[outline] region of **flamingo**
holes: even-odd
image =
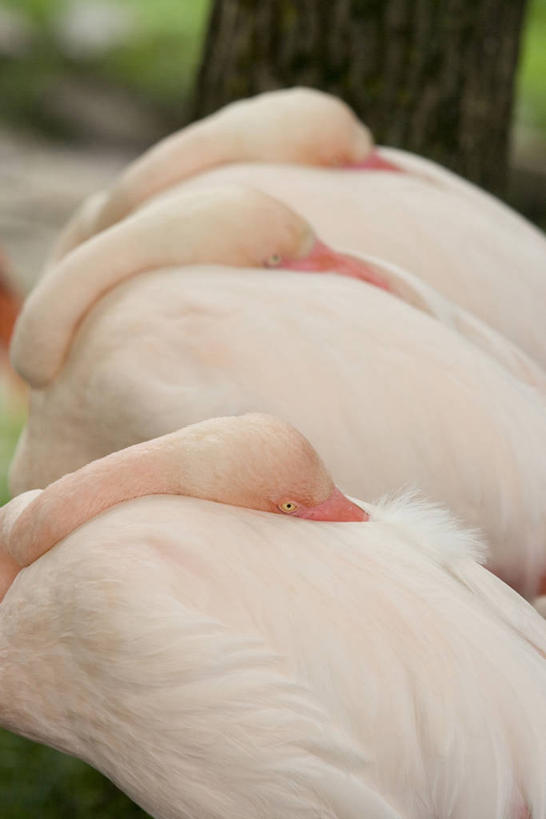
[[[230,190],[232,208],[220,199],[218,212],[229,216],[212,219],[204,234],[195,220],[166,219],[165,203],[152,206],[82,245],[46,276],[23,311],[14,339],[14,360],[34,378],[28,423],[18,445],[9,480],[13,494],[41,487],[96,458],[216,415],[262,410],[285,418],[304,433],[326,457],[346,490],[357,496],[374,498],[408,484],[453,509],[468,525],[481,528],[492,548],[488,565],[530,599],[539,594],[546,571],[545,517],[542,495],[546,482],[544,398],[473,342],[388,290],[414,279],[389,277],[389,266],[371,267],[387,288],[349,276],[298,270],[224,266],[202,263],[204,258],[225,258],[233,266],[240,255],[243,266],[284,253],[288,265],[306,267],[317,249],[307,226],[272,200],[262,201],[259,193],[239,193],[239,212]],[[329,265],[368,276],[368,263],[329,252]],[[415,285],[414,292],[425,304],[430,292]],[[133,269],[148,271],[131,277]]]
[[[320,505],[333,493],[333,481],[308,443],[281,421],[255,416],[214,420],[110,456],[6,506],[0,518],[1,552],[24,566],[6,590],[0,609],[0,723],[9,729],[76,755],[101,770],[156,819],[186,816],[202,819],[313,818],[320,819],[537,819],[546,815],[546,624],[524,600],[479,565],[484,546],[439,509],[404,498],[374,505],[343,499],[343,523],[304,519],[281,507],[289,502]]]
[[[114,453],[61,478],[45,490],[31,490],[15,498],[2,511],[0,518],[0,557],[2,561],[4,582],[0,589],[0,601],[21,567],[28,566],[82,524],[117,503],[151,494],[177,494],[312,520],[363,521],[368,516],[335,487],[322,461],[306,439],[286,422],[263,414],[247,414],[241,417],[214,418]]]
[[[318,239],[308,223],[280,202],[250,188],[234,185],[190,193],[180,192],[142,209],[68,255],[40,281],[29,297],[17,325],[12,347],[12,359],[19,374],[34,388],[45,388],[61,369],[77,329],[93,305],[119,283],[143,272],[173,265],[216,263],[241,267],[262,267],[339,273],[385,289],[415,307],[439,319],[488,352],[515,375],[546,394],[546,374],[533,360],[473,316],[450,302],[410,273],[376,258],[339,253]]]
[[[127,168],[111,188],[90,199],[68,225],[53,255],[56,259],[88,237],[109,226],[154,197],[180,183],[191,189],[236,182],[259,188],[298,210],[327,242],[377,256],[412,271],[450,299],[510,339],[540,363],[546,366],[546,335],[544,331],[543,306],[546,301],[546,243],[541,232],[495,198],[430,161],[399,150],[373,147],[371,134],[341,101],[308,88],[268,93],[233,104],[163,141]]]

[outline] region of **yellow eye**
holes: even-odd
[[[264,266],[269,268],[278,267],[282,264],[282,258],[280,254],[272,254],[269,258],[264,261]]]
[[[294,502],[285,502],[279,505],[279,509],[283,512],[287,514],[292,514],[298,509],[298,505]]]

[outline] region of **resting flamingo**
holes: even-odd
[[[88,237],[118,221],[150,199],[180,183],[191,188],[237,182],[260,188],[298,210],[327,242],[377,256],[412,271],[444,295],[511,339],[540,363],[546,366],[546,335],[542,309],[546,301],[546,243],[541,232],[496,199],[434,163],[396,149],[374,148],[372,137],[346,105],[332,97],[306,88],[274,92],[238,102],[166,139],[133,163],[112,187],[89,200],[65,230],[53,257],[57,258]]]
[[[523,600],[478,564],[484,550],[474,536],[457,528],[444,511],[403,499],[377,505],[352,503],[335,493],[333,482],[307,441],[281,421],[257,415],[213,420],[109,456],[39,491],[15,499],[0,516],[3,553],[24,566],[8,588],[0,608],[0,721],[5,727],[73,754],[100,769],[157,819],[185,816],[209,819],[302,818],[329,819],[540,819],[546,812],[546,624]],[[303,519],[314,505],[319,520]]]
[[[415,307],[437,318],[486,351],[519,378],[546,394],[546,373],[515,346],[473,316],[450,302],[410,273],[376,258],[341,253],[327,246],[317,238],[309,224],[286,206],[259,191],[234,185],[190,193],[180,192],[142,209],[68,255],[43,278],[29,296],[17,325],[12,347],[12,359],[18,372],[32,387],[43,388],[56,376],[66,356],[77,328],[93,305],[119,283],[143,272],[172,265],[216,263],[241,267],[262,267],[339,273],[382,288]]]
[[[321,460],[305,438],[286,422],[263,414],[248,414],[241,417],[225,417],[208,420],[112,454],[58,480],[44,491],[28,491],[14,500],[0,513],[0,556],[4,570],[0,601],[20,568],[29,565],[82,524],[117,503],[151,494],[176,494],[307,519],[342,521],[364,521],[368,516],[335,487]],[[236,471],[235,463],[242,462]]]

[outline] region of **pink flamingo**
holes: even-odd
[[[342,503],[354,521],[339,523],[297,519],[287,503],[320,504],[332,497],[333,483],[308,443],[283,423],[268,417],[214,420],[113,455],[28,496],[21,496],[1,511],[0,528],[4,553],[25,565],[8,589],[0,607],[0,721],[3,726],[81,757],[105,773],[157,819],[184,815],[210,819],[300,818],[353,819],[521,819],[546,815],[546,624],[523,600],[477,563],[484,551],[474,536],[457,528],[445,512],[404,499],[376,506]]]
[[[214,263],[239,267],[276,268],[340,274],[380,287],[441,321],[488,352],[515,375],[546,393],[546,375],[530,358],[473,316],[450,302],[410,273],[375,258],[339,253],[319,240],[308,223],[284,205],[261,192],[235,185],[192,193],[179,192],[154,205],[144,208],[75,250],[50,270],[30,294],[18,323],[12,346],[12,359],[17,370],[33,388],[43,388],[57,375],[67,354],[77,329],[91,308],[116,285],[143,272],[175,265]]]

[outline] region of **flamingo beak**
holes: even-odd
[[[386,281],[370,266],[363,261],[355,257],[335,251],[316,238],[310,252],[304,257],[283,263],[284,269],[319,272],[326,271],[358,279],[388,291],[390,290]]]
[[[364,160],[344,166],[346,168],[352,170],[378,170],[404,173],[402,168],[381,157],[381,156],[377,150],[372,150]]]
[[[320,521],[361,522],[369,520],[369,515],[358,506],[351,501],[336,487],[330,496],[323,502],[314,507],[298,509],[294,514],[295,517]]]

